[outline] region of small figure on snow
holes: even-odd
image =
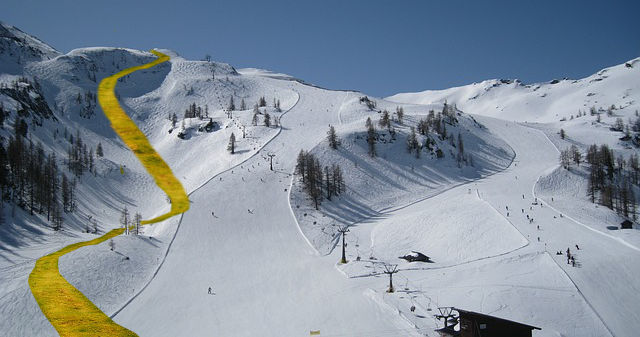
[[[212,289],[210,286],[208,289],[208,294],[212,294]]]
[[[577,250],[580,250],[579,246],[576,244],[575,246]]]

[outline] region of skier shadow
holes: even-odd
[[[129,256],[123,254],[115,250],[114,249],[114,253],[115,253],[122,256],[123,258],[123,260],[130,260]]]

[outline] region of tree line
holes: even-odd
[[[75,197],[76,178],[69,179],[65,173],[60,171],[55,153],[46,153],[41,143],[35,143],[26,138],[26,134],[22,133],[20,126],[23,121],[18,117],[14,124],[14,133],[10,138],[5,148],[4,139],[0,139],[0,187],[2,204],[6,201],[22,208],[32,214],[46,215],[47,219],[55,230],[61,230],[63,222],[62,212],[68,213],[75,211]]]
[[[316,211],[324,198],[331,201],[333,196],[338,196],[345,191],[345,186],[343,174],[341,167],[336,164],[332,164],[331,167],[322,165],[319,160],[311,153],[301,150],[298,156],[295,169],[295,173],[303,183],[304,190],[313,202]]]
[[[584,157],[585,161],[589,164],[587,193],[592,203],[597,203],[615,211],[619,215],[636,219],[637,204],[633,185],[638,186],[640,182],[640,162],[637,154],[633,153],[626,159],[621,155],[616,156],[614,152],[605,144],[600,145],[592,144],[588,149]],[[563,167],[570,170],[572,165],[579,166],[583,161],[583,157],[577,146],[573,145],[569,148],[561,151],[560,160]]]

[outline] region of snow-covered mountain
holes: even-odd
[[[605,110],[612,106],[616,107],[614,113],[630,118],[640,107],[640,57],[624,63],[603,69],[592,75],[582,79],[573,80],[569,79],[554,80],[544,83],[524,84],[520,80],[494,79],[468,85],[441,90],[429,90],[413,93],[401,93],[386,98],[391,101],[400,103],[429,104],[447,101],[455,104],[464,111],[507,120],[547,123],[556,122],[562,119],[570,120],[571,116],[578,117],[579,111],[589,113],[592,107]]]
[[[105,243],[79,249],[60,258],[60,273],[116,322],[143,336],[209,335],[236,336],[297,336],[320,330],[322,335],[392,336],[436,336],[434,315],[439,306],[455,306],[542,327],[533,336],[631,336],[638,330],[640,294],[635,284],[640,272],[635,261],[640,255],[638,230],[610,230],[622,219],[610,210],[589,203],[579,169],[568,173],[558,166],[558,149],[574,144],[584,149],[593,142],[607,143],[625,155],[638,153],[631,140],[619,140],[623,132],[609,130],[620,117],[629,125],[639,104],[638,59],[602,71],[586,79],[526,86],[516,81],[494,80],[458,88],[377,98],[359,92],[322,89],[289,75],[253,68],[237,69],[226,63],[186,60],[172,50],[158,49],[172,58],[169,62],[125,76],[115,88],[121,104],[183,184],[192,204],[184,215],[145,227],[143,235],[114,237],[114,251]],[[61,173],[73,176],[65,164],[79,135],[89,152],[103,147],[104,157],[95,156],[95,170],[77,177],[76,212],[65,213],[61,231],[53,230],[45,215],[3,200],[0,234],[0,336],[56,336],[31,294],[26,280],[37,258],[74,242],[85,241],[118,226],[123,206],[150,219],[170,208],[163,194],[111,128],[95,98],[99,80],[126,68],[152,61],[156,56],[146,51],[106,47],[80,48],[65,54],[3,22],[0,26],[0,103],[6,116],[0,130],[4,148],[16,133],[15,120],[25,120],[27,141],[55,154]],[[316,210],[298,169],[300,151],[313,155],[321,168],[341,167],[345,190],[329,199],[324,195]],[[400,272],[394,276],[395,293],[387,293],[388,278],[383,273],[385,264],[398,264]],[[408,262],[397,258],[414,250],[430,255],[432,263]],[[339,229],[347,226],[346,264],[337,264],[341,256]],[[580,266],[567,265],[565,255],[554,255],[570,246]],[[326,139],[332,125],[341,144],[333,150]],[[234,155],[227,148],[232,132],[237,141]],[[317,178],[325,193],[327,170]],[[376,131],[368,134],[365,122],[369,117]],[[371,156],[368,140],[375,140],[376,156]],[[564,140],[556,134],[562,127],[568,135]],[[590,115],[592,105],[602,116]],[[387,111],[390,123],[381,122]],[[264,125],[268,113],[272,125]],[[253,107],[262,100],[267,106]]]

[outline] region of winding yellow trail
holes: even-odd
[[[60,257],[81,247],[98,244],[123,233],[124,228],[115,229],[96,239],[67,246],[58,251],[38,259],[29,277],[29,284],[32,293],[45,316],[61,336],[137,336],[135,333],[115,323],[78,290],[65,280],[59,272],[58,261]],[[153,50],[150,51],[159,58],[146,64],[125,69],[102,80],[98,88],[98,100],[105,114],[109,118],[112,127],[138,158],[159,187],[167,194],[171,201],[171,208],[169,212],[149,220],[143,220],[142,225],[161,221],[189,210],[189,201],[184,189],[169,167],[151,145],[145,136],[128,116],[118,103],[114,90],[118,79],[141,69],[147,69],[169,60],[169,56]]]

